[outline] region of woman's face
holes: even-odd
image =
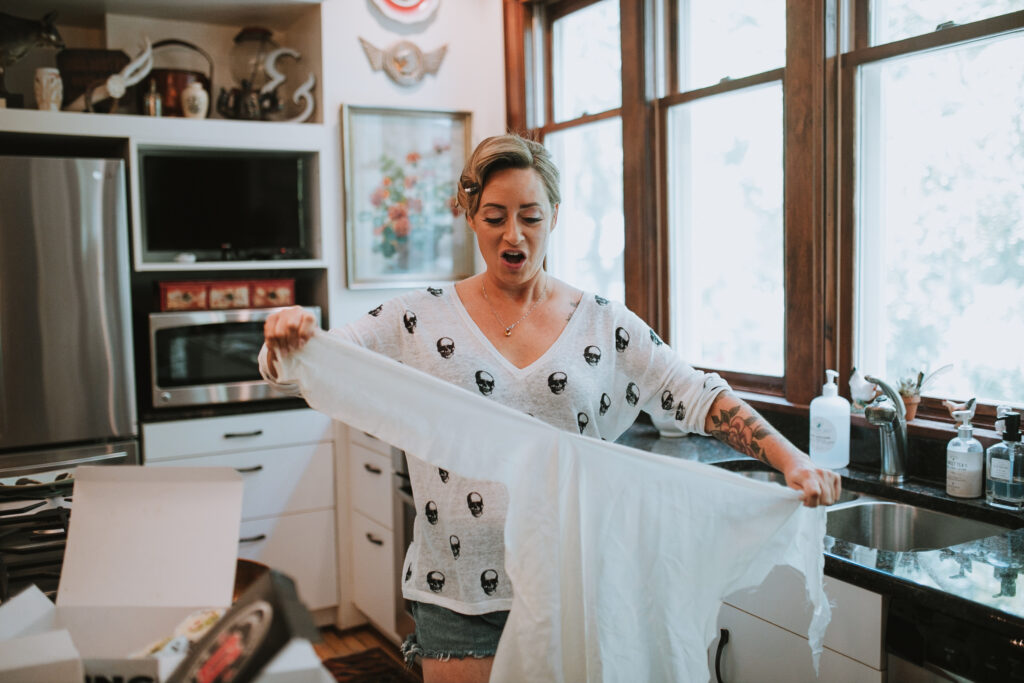
[[[503,282],[511,285],[529,282],[542,270],[549,235],[556,223],[558,206],[551,204],[540,176],[534,169],[506,169],[491,174],[482,192],[478,210],[469,222],[477,237],[479,247],[489,272]]]

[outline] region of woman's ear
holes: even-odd
[[[553,207],[553,213],[550,227],[548,232],[552,232],[554,230],[557,223],[559,204],[555,203]]]

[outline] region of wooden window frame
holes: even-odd
[[[839,287],[846,294],[839,300],[839,329],[847,331],[839,337],[840,374],[848,377],[852,370],[854,361],[855,290],[856,208],[853,201],[856,181],[856,77],[859,66],[899,56],[962,44],[982,38],[992,37],[1024,28],[1024,10],[973,22],[874,46],[870,45],[869,0],[856,0],[853,43],[855,47],[841,56],[841,100],[843,104],[841,144],[841,194],[849,199],[841,204],[839,233],[840,273]],[[920,428],[929,432],[943,433],[952,430],[953,422],[940,398],[922,396],[917,415]],[[992,429],[996,416],[996,405],[979,403],[972,421],[977,427]]]
[[[784,175],[785,377],[778,378],[706,368],[721,373],[747,400],[779,412],[805,413],[809,402],[820,393],[826,368],[835,368],[848,378],[853,364],[854,238],[854,78],[858,64],[924,49],[945,46],[1024,26],[1024,10],[878,46],[868,45],[868,0],[854,0],[847,27],[838,0],[786,0],[786,64],[783,68],[682,93],[678,89],[678,0],[619,0],[622,42],[622,99],[620,108],[552,124],[551,22],[598,0],[506,0],[506,60],[509,65],[509,128],[534,132],[537,136],[618,115],[622,119],[623,138],[626,304],[668,340],[670,302],[669,281],[666,119],[670,106],[701,97],[778,79],[782,71],[784,111]],[[522,94],[531,87],[530,76],[508,44],[522,48],[535,11],[544,13],[545,115],[540,125],[529,121]],[[938,399],[924,398],[911,431],[933,436],[947,434],[952,424]],[[663,97],[657,98],[655,43],[664,47]],[[976,422],[990,426],[995,407],[979,406]],[[657,2],[662,2],[664,26],[655,26]],[[848,52],[841,52],[842,34],[850,33]]]

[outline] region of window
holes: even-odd
[[[1024,318],[1024,61],[1024,0],[839,0],[823,3],[774,0],[548,0],[512,4],[520,14],[518,41],[546,46],[525,60],[517,97],[528,102],[546,101],[530,124],[554,152],[562,168],[565,201],[550,259],[552,271],[590,288],[617,276],[627,299],[693,365],[721,372],[734,387],[763,393],[765,403],[804,406],[820,392],[826,368],[839,369],[843,391],[853,366],[895,382],[908,371],[955,365],[932,384],[918,415],[949,420],[938,399],[979,397],[981,425],[1000,402],[1024,403],[1024,359],[1019,350]],[[623,244],[629,262],[619,265]]]
[[[964,399],[974,396],[985,403],[1024,403],[1024,358],[1019,351],[1024,322],[1024,120],[1024,32],[1001,32],[975,23],[971,40],[936,46],[929,43],[877,59],[868,58],[858,65],[856,76],[857,128],[856,297],[854,358],[856,365],[893,379],[951,363],[953,368],[927,387],[932,396]],[[888,36],[919,30],[919,23],[889,0],[884,6]],[[968,4],[1003,9],[1012,3],[934,3],[958,11],[942,16],[962,17]]]
[[[602,0],[551,13],[547,18],[550,23],[550,102],[541,133],[560,170],[562,199],[557,225],[550,243],[547,265],[549,272],[574,286],[620,301],[625,301],[622,131],[620,114],[621,96],[621,52],[619,6],[618,0]]]

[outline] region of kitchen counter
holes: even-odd
[[[910,481],[900,485],[882,484],[877,473],[853,468],[839,469],[844,489],[1016,529],[1008,533],[937,550],[899,552],[873,549],[825,536],[825,574],[878,593],[890,596],[909,618],[919,611],[974,623],[1013,638],[1020,638],[1024,631],[1024,585],[1017,587],[1018,580],[1024,572],[1024,514],[1001,511],[988,507],[981,499],[965,500],[949,497],[944,490],[924,482]],[[741,462],[751,461],[713,438],[690,436],[678,438],[661,437],[653,426],[638,422],[618,439],[618,443],[659,454],[731,468]]]

